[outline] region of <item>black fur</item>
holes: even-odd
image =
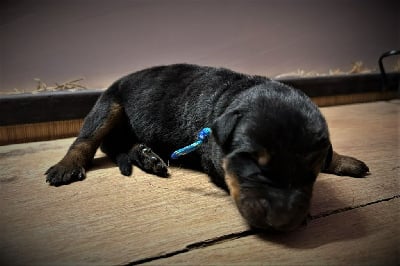
[[[193,142],[202,127],[213,127],[213,137],[198,150],[182,158],[179,162],[202,170],[208,174],[216,185],[232,193],[240,212],[252,226],[282,230],[290,230],[300,225],[307,215],[310,203],[313,183],[321,169],[337,174],[344,173],[355,176],[364,176],[369,170],[365,164],[353,158],[339,155],[332,150],[327,126],[324,118],[318,109],[305,94],[288,86],[261,76],[249,76],[225,69],[182,64],[145,69],[122,78],[114,83],[100,98],[86,119],[79,135],[64,158],[46,172],[48,182],[52,185],[61,185],[83,179],[89,163],[99,145],[118,165],[123,175],[131,175],[133,163],[148,172],[161,176],[167,176],[167,166],[165,162],[173,151]],[[231,178],[232,182],[226,182],[225,178]]]

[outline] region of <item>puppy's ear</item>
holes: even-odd
[[[213,123],[212,127],[212,131],[217,143],[222,146],[224,146],[226,142],[230,139],[235,128],[241,116],[239,112],[237,111],[232,111],[224,114],[217,118]]]

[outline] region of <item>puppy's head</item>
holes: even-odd
[[[213,133],[217,143],[221,146],[224,154],[223,165],[225,172],[225,180],[240,212],[250,225],[257,228],[285,231],[293,230],[303,222],[308,214],[311,200],[313,185],[324,164],[330,146],[328,129],[325,120],[316,106],[304,96],[295,94],[293,99],[288,98],[283,100],[264,96],[254,97],[250,100],[242,102],[218,118],[213,125]]]

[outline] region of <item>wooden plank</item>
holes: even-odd
[[[362,93],[342,94],[327,96],[319,96],[311,97],[312,101],[320,107],[325,107],[329,106],[349,104],[362,103],[373,102],[393,99],[399,96],[399,92],[393,91],[388,91],[384,92],[370,92]]]
[[[248,230],[229,197],[209,183],[208,177],[204,174],[180,168],[171,168],[172,178],[164,179],[148,175],[135,168],[133,177],[123,177],[113,165],[99,153],[85,181],[57,188],[48,186],[44,181],[43,172],[62,157],[73,139],[12,145],[0,147],[0,218],[1,251],[0,262],[16,264],[47,264],[54,265],[71,264],[106,265],[127,263],[181,250],[192,244],[237,232]],[[321,175],[315,188],[312,210],[314,216],[349,207],[356,207],[399,194],[398,113],[400,105],[386,102],[322,108],[331,126],[331,134],[336,149],[340,152],[357,156],[369,163],[372,173],[365,179]],[[306,231],[311,230],[319,223],[320,218],[313,221]],[[370,217],[366,214],[363,221],[368,223]],[[324,237],[321,232],[313,238]],[[393,222],[384,218],[390,227]],[[359,233],[358,228],[354,227],[355,234]],[[336,223],[347,223],[346,219]],[[322,247],[332,245],[326,242]],[[345,234],[339,229],[338,234]],[[389,207],[388,212],[394,212]]]
[[[399,137],[399,117],[400,105],[384,102],[375,102],[377,103],[358,104],[325,108],[321,108],[330,126],[330,134],[334,149],[338,152],[356,157],[366,162],[370,169],[371,175],[364,179],[358,179],[321,174],[315,187],[312,213],[313,215],[321,212],[339,208],[342,206],[355,206],[369,202],[375,199],[390,197],[399,193],[400,160]]]
[[[168,258],[150,262],[143,265],[270,265],[400,265],[400,240],[399,221],[400,197],[389,201],[380,203],[319,219],[310,223],[307,229],[284,235],[263,235],[259,236],[253,235],[194,250]]]
[[[48,122],[34,123],[13,125],[3,126],[0,127],[0,146],[10,144],[23,143],[35,141],[39,141],[50,140],[75,136],[78,134],[83,122],[83,119],[77,119],[75,120],[56,121]]]
[[[136,258],[153,255],[164,250],[173,250],[202,237],[213,238],[217,232],[223,234],[230,233],[232,227],[246,229],[241,219],[237,219],[237,211],[227,196],[208,182],[208,177],[204,174],[177,168],[172,169],[172,178],[163,179],[148,175],[135,168],[133,177],[123,177],[111,162],[100,158],[96,160],[94,170],[88,173],[86,181],[56,188],[48,186],[44,181],[44,171],[52,164],[62,157],[72,139],[55,141],[13,145],[2,147],[0,166],[1,171],[0,194],[0,207],[1,211],[0,232],[2,239],[0,247],[3,260],[19,264],[40,264],[46,262],[53,265],[82,263],[95,265],[124,263]],[[224,217],[233,219],[228,224]]]

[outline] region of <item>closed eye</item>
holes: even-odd
[[[286,178],[277,174],[272,172],[268,166],[263,166],[265,167],[260,167],[261,173],[255,177],[252,177],[259,182],[265,184],[278,188],[285,188],[300,187],[305,185],[309,185],[315,182],[317,175],[312,172],[298,173],[298,175]]]
[[[276,186],[273,181],[266,176],[262,174],[257,174],[251,176],[242,178],[242,186],[245,187],[258,187],[267,185],[268,186]]]
[[[260,170],[262,171],[258,174],[251,177],[252,180],[262,185],[266,185],[278,188],[287,188],[288,186],[287,181],[282,179],[272,172],[268,166],[260,166]]]

